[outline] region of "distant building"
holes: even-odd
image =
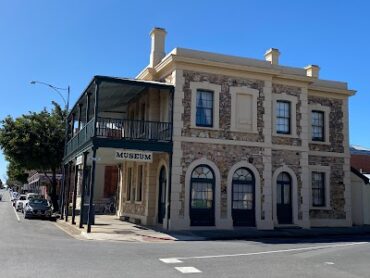
[[[77,199],[83,197],[96,203],[103,199],[115,197],[118,217],[149,225],[157,225],[171,230],[190,229],[233,229],[240,226],[261,229],[291,226],[307,228],[325,226],[352,226],[350,155],[348,137],[348,98],[355,93],[346,83],[319,79],[319,66],[311,65],[304,68],[289,67],[279,64],[279,50],[271,48],[265,54],[265,61],[181,48],[165,53],[165,30],[156,27],[151,33],[152,45],[149,65],[141,71],[135,79],[95,76],[82,93],[69,114],[69,126],[64,163],[68,178],[65,188],[66,196],[72,191]],[[75,203],[71,197],[65,203]]]
[[[52,174],[53,173],[46,173],[46,175],[37,171],[30,171],[29,176],[27,180],[28,184],[23,187],[23,190],[30,192],[37,193],[41,195],[45,198],[48,199],[51,186]],[[60,191],[61,185],[62,175],[57,173],[56,177],[57,183],[57,194],[58,196]]]
[[[354,145],[350,147],[351,155],[351,166],[355,168],[362,173],[370,173],[370,149],[363,147]]]

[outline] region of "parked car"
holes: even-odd
[[[22,194],[22,196],[21,194],[17,200],[16,199],[16,203],[15,205],[16,211],[22,211],[26,200],[27,200],[26,195]]]
[[[52,214],[52,209],[51,205],[47,200],[38,198],[31,198],[26,204],[24,208],[24,219],[36,217],[45,218],[51,218]]]

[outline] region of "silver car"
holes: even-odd
[[[51,205],[47,200],[43,199],[34,198],[29,200],[26,204],[24,208],[24,219],[36,217],[41,218],[46,218],[50,219],[52,215],[52,209]]]

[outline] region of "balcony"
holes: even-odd
[[[96,123],[96,135],[94,138],[94,120],[90,120],[67,144],[66,149],[66,155],[71,154],[85,145],[93,138],[112,140],[134,141],[137,143],[143,142],[157,143],[168,143],[172,142],[172,123],[166,122],[147,121],[106,118],[99,117]]]

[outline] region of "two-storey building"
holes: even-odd
[[[103,198],[114,197],[118,216],[124,219],[150,225],[161,225],[170,230],[189,229],[233,229],[240,226],[267,229],[288,225],[306,228],[322,226],[351,226],[350,157],[348,139],[348,97],[354,94],[345,83],[319,79],[319,66],[311,65],[304,68],[287,67],[279,64],[279,49],[270,49],[265,54],[265,61],[180,48],[165,53],[165,29],[155,28],[151,33],[151,45],[150,64],[134,79],[95,76],[74,106],[69,116],[69,128],[65,159],[65,171],[72,173],[64,191],[74,191],[72,203],[74,208],[88,199],[91,205]]]

